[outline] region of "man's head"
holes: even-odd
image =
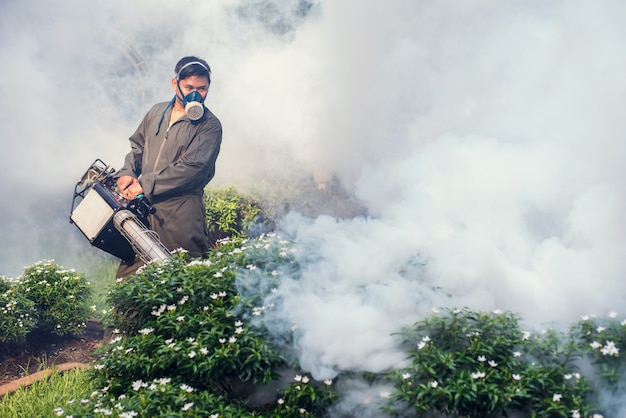
[[[209,65],[202,59],[192,56],[187,56],[178,61],[175,68],[176,75],[172,80],[172,87],[178,99],[175,106],[185,109],[187,116],[194,120],[201,118],[204,113],[204,108],[202,104],[207,96],[210,83],[210,77],[211,71]]]
[[[183,80],[191,76],[206,77],[209,84],[210,84],[210,78],[211,70],[207,62],[200,58],[193,56],[187,56],[180,59],[175,67],[176,80]]]

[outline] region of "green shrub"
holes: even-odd
[[[204,198],[206,210],[206,216],[210,237],[213,243],[222,239],[230,237],[244,237],[250,235],[251,229],[256,225],[264,225],[262,232],[267,232],[266,230],[271,228],[271,222],[266,218],[257,198],[250,194],[245,194],[238,192],[234,186],[219,189],[209,188],[206,189]]]
[[[111,289],[109,297],[112,308],[104,320],[112,330],[112,340],[103,347],[91,373],[94,382],[102,389],[80,403],[62,407],[68,416],[104,416],[108,411],[136,413],[140,416],[168,416],[237,417],[256,416],[289,417],[288,411],[297,411],[297,417],[320,411],[334,399],[330,383],[322,384],[307,377],[276,392],[266,384],[278,381],[280,369],[298,373],[270,342],[266,330],[253,325],[252,318],[260,313],[258,304],[262,294],[250,299],[242,298],[235,286],[236,275],[242,271],[256,271],[274,281],[273,266],[287,262],[287,255],[277,240],[263,236],[254,240],[234,239],[222,242],[207,260],[190,260],[184,252],[176,252],[168,261],[149,265]],[[251,404],[248,397],[256,390],[272,391],[261,404]]]
[[[5,277],[0,277],[0,343],[16,343],[23,342],[30,331],[34,328],[33,309],[34,304]]]
[[[89,300],[91,292],[89,284],[82,273],[78,273],[73,270],[67,270],[51,261],[47,260],[38,262],[25,269],[17,284],[17,291],[26,298],[33,302],[35,327],[39,330],[61,336],[66,335],[78,334],[82,331],[89,316]]]
[[[620,321],[616,319],[616,314],[612,312],[608,318],[599,318],[595,316],[584,316],[577,324],[572,327],[572,334],[577,337],[583,350],[592,360],[599,370],[599,375],[607,384],[616,384],[626,369],[626,363],[623,359],[623,353],[626,352],[626,320]]]
[[[579,416],[587,417],[591,408],[587,403],[590,390],[587,380],[581,376],[574,364],[578,354],[572,340],[562,340],[562,336],[552,330],[540,335],[532,335],[519,329],[518,318],[510,312],[483,313],[466,310],[448,310],[447,315],[433,316],[404,331],[404,342],[412,365],[395,371],[391,376],[396,385],[392,398],[400,401],[417,416],[424,416],[428,413],[436,412],[466,417],[508,416],[513,410],[526,416],[563,417]],[[396,414],[407,412],[390,405],[389,410]]]

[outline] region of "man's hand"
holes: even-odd
[[[118,178],[117,183],[119,193],[127,199],[130,200],[134,199],[136,196],[143,193],[143,189],[141,185],[137,179],[131,176],[125,175]]]

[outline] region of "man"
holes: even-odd
[[[131,151],[126,155],[123,167],[116,173],[118,190],[126,199],[132,199],[143,193],[157,211],[149,217],[150,228],[157,233],[161,241],[170,251],[180,248],[187,250],[192,257],[200,257],[206,254],[214,243],[209,242],[203,197],[204,188],[214,176],[216,160],[219,153],[222,137],[222,128],[219,119],[203,104],[209,90],[211,71],[209,65],[202,59],[192,56],[181,58],[175,67],[175,77],[170,81],[175,95],[171,101],[156,104],[149,110],[134,134],[130,137]],[[126,277],[135,272],[143,263],[137,256],[135,263],[120,265],[117,277]]]

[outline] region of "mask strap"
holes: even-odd
[[[160,130],[161,125],[165,115],[166,111],[173,105],[175,101],[177,96],[175,95],[168,104],[163,111],[161,116],[157,127],[157,131],[155,132],[155,136],[157,136]]]
[[[176,75],[176,79],[179,80],[180,78],[180,74],[182,71],[184,69],[189,66],[194,65],[199,65],[206,70],[209,75],[210,73],[210,72],[208,68],[205,65],[198,61],[194,61],[187,63],[182,66]]]

